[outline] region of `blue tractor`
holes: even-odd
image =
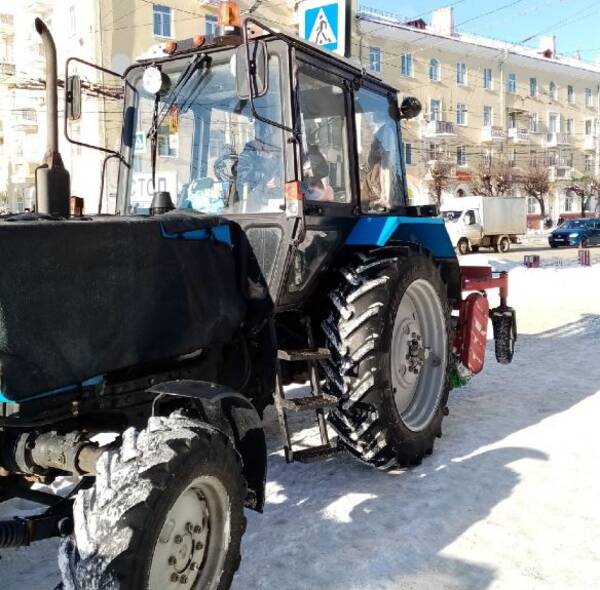
[[[488,319],[491,315],[499,362],[511,362],[516,336],[514,312],[507,304],[508,277],[483,266],[461,269],[437,208],[408,204],[400,123],[419,114],[419,102],[409,97],[399,103],[396,90],[347,61],[248,18],[244,24],[223,23],[218,35],[168,43],[163,55],[136,63],[123,74],[123,119],[121,148],[107,157],[118,159],[119,169],[116,210],[110,215],[81,216],[81,200],[70,198],[69,177],[58,152],[56,58],[51,32],[37,19],[48,62],[48,152],[37,174],[37,210],[0,219],[0,499],[26,498],[48,506],[36,515],[0,522],[0,549],[55,536],[62,536],[60,564],[65,588],[165,589],[170,588],[227,589],[240,562],[240,541],[246,525],[243,508],[263,509],[267,459],[261,416],[266,405],[275,402],[287,461],[314,461],[345,451],[378,470],[419,464],[441,435],[449,392],[483,367]],[[315,413],[322,443],[314,448],[294,449],[287,422],[288,412]],[[79,118],[83,80],[66,72],[66,120]],[[78,483],[64,496],[37,488],[68,474]],[[287,397],[285,385],[310,381],[312,392],[304,397]],[[485,289],[500,288],[500,306],[489,311]],[[154,188],[150,201],[136,187],[145,182]]]

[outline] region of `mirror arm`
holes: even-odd
[[[64,94],[65,98],[64,121],[64,133],[65,137],[69,143],[104,152],[120,158],[123,163],[125,162],[120,152],[106,148],[85,143],[74,139],[69,136],[68,129],[68,112],[69,98],[66,86],[69,75],[69,69],[71,62],[77,62],[119,78],[123,80],[123,77],[115,72],[76,57],[71,57],[67,59],[65,66],[65,90]]]
[[[297,130],[262,116],[258,113],[255,104],[255,89],[253,83],[253,77],[251,73],[251,66],[255,70],[255,62],[251,59],[248,35],[248,24],[252,23],[274,35],[279,38],[277,33],[259,21],[248,16],[244,21],[243,25],[243,40],[245,47],[247,80],[249,89],[249,97],[252,114],[257,120],[288,132],[297,138],[299,134]]]

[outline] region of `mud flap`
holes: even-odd
[[[495,353],[497,361],[501,364],[510,364],[513,358],[517,336],[516,313],[514,309],[505,305],[502,305],[489,311],[492,323],[495,346]]]

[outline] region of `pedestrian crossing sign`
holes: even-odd
[[[348,0],[306,0],[299,5],[300,29],[300,37],[322,48],[345,56],[348,44],[346,37],[347,32]]]

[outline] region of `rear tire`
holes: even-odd
[[[509,238],[505,236],[502,236],[496,243],[494,247],[495,252],[500,253],[505,253],[509,252],[511,247],[511,243]]]
[[[107,451],[98,461],[96,483],[91,489],[78,493],[74,506],[75,533],[60,546],[59,562],[65,590],[98,590],[107,588],[123,590],[190,590],[195,583],[202,590],[227,590],[240,563],[240,545],[245,526],[243,507],[246,491],[239,456],[228,438],[221,431],[173,413],[169,418],[151,417],[147,428],[140,432],[130,428],[123,434],[123,446],[118,450]]]
[[[441,423],[447,411],[446,405],[449,391],[448,372],[450,365],[450,325],[445,286],[435,265],[427,256],[413,252],[407,257],[386,249],[366,255],[360,254],[357,262],[343,269],[344,281],[329,295],[334,305],[330,315],[322,324],[326,343],[333,356],[322,363],[328,392],[340,398],[339,405],[329,414],[329,421],[351,453],[361,460],[382,469],[398,465],[405,467],[419,464],[424,456],[432,453],[435,438],[441,436]]]

